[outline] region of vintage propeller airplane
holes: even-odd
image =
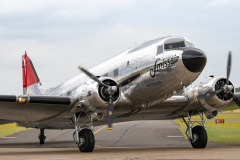
[[[130,49],[88,70],[78,66],[81,73],[74,77],[67,80],[56,87],[47,89],[43,88],[41,84],[32,62],[25,52],[22,58],[23,82],[23,95],[0,95],[0,124],[16,122],[19,126],[36,128],[40,129],[39,140],[42,145],[46,137],[44,134],[44,129],[71,129],[75,128],[73,135],[75,141],[81,152],[92,152],[94,148],[95,142],[93,131],[93,122],[95,126],[108,124],[108,129],[112,130],[112,123],[136,120],[157,120],[181,118],[186,123],[187,127],[186,134],[193,148],[204,148],[207,144],[207,134],[205,128],[205,123],[203,113],[209,119],[213,118],[233,100],[240,106],[239,95],[235,93],[235,89],[229,78],[231,67],[231,52],[228,54],[227,77],[218,77],[210,76],[205,78],[198,84],[192,84],[201,73],[205,66],[207,58],[204,52],[194,47],[193,43],[189,39],[182,37],[169,36],[152,40]],[[197,114],[201,117],[201,121],[192,121],[191,116]],[[183,95],[176,95],[179,91],[183,91]],[[186,121],[183,117],[188,117]]]

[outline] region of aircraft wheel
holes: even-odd
[[[207,134],[207,133],[204,127],[200,126],[195,126],[192,130],[193,140],[191,140],[191,144],[193,148],[205,148],[207,144],[208,139]]]
[[[42,127],[40,130],[40,133],[38,137],[40,141],[40,144],[44,144],[44,142],[46,138],[45,134],[44,133],[44,129]]]
[[[44,144],[44,142],[46,138],[46,136],[45,135],[41,135],[39,136],[40,144]]]
[[[95,144],[95,140],[93,132],[89,129],[82,129],[79,134],[80,141],[80,145],[79,150],[82,152],[92,152],[94,148]]]

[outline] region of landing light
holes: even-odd
[[[18,100],[19,103],[27,103],[27,98],[21,97],[19,97]]]

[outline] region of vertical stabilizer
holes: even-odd
[[[26,95],[41,95],[41,83],[36,71],[31,60],[27,55],[26,50],[25,53],[22,57],[22,64],[23,82],[23,94]]]

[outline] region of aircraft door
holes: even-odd
[[[158,45],[160,46],[157,46],[155,51],[155,55],[152,62],[152,67],[154,68],[152,68],[154,72],[151,73],[151,76],[154,77],[156,73],[156,72],[160,72],[163,67],[164,52],[163,51],[163,45]]]
[[[163,57],[164,61],[168,61],[169,60],[170,61],[173,57],[173,51],[169,50],[164,50],[163,55]]]
[[[156,53],[155,60],[160,59],[159,63],[160,62],[162,62],[164,58],[163,45],[159,45],[161,46],[157,46],[156,49]]]
[[[151,67],[150,76],[157,81],[157,79],[161,79],[161,81],[163,81],[165,76],[164,73],[165,72],[164,69],[166,64],[164,62],[164,49],[163,45],[158,45],[160,46],[156,46],[155,50],[155,54],[153,59]],[[154,77],[159,77],[157,78]]]

